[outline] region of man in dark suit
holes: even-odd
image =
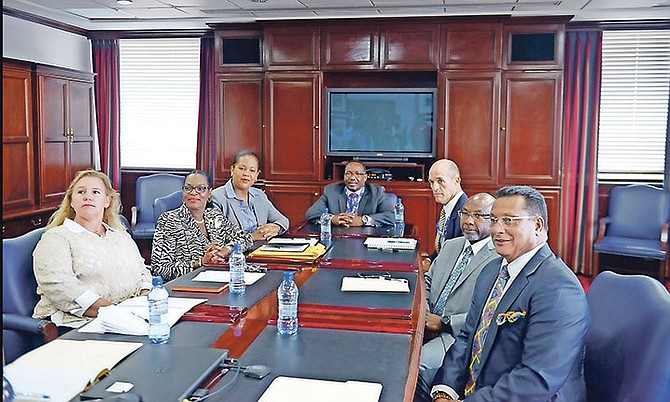
[[[463,206],[468,198],[461,188],[461,180],[459,168],[453,161],[446,159],[442,159],[435,162],[430,168],[428,180],[436,202],[442,205],[436,226],[435,251],[431,254],[423,257],[422,266],[425,271],[429,268],[430,264],[436,257],[445,241],[452,238],[458,237],[463,235],[460,225],[458,212]]]
[[[495,198],[488,193],[479,193],[469,198],[459,213],[461,226],[464,236],[447,240],[424,278],[426,289],[427,309],[424,339],[430,339],[422,346],[419,367],[418,394],[428,394],[435,375],[442,363],[445,353],[453,343],[465,320],[470,306],[475,285],[479,273],[491,260],[498,257],[490,237],[490,213]]]
[[[383,187],[366,183],[367,175],[365,166],[361,162],[353,161],[345,165],[344,176],[344,181],[327,185],[324,190],[324,194],[306,211],[305,220],[316,222],[326,207],[332,216],[332,224],[346,226],[373,226],[392,225],[394,221],[393,203],[392,199],[386,196]]]
[[[445,357],[442,366],[436,375],[431,392],[424,400],[442,402],[450,400],[529,402],[584,402],[586,397],[583,369],[584,340],[589,326],[588,308],[584,292],[573,272],[553,253],[547,244],[547,213],[544,198],[537,190],[526,186],[509,186],[498,190],[491,214],[491,234],[496,250],[502,257],[492,261],[482,270],[476,283],[471,307],[464,325]]]

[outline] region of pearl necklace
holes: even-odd
[[[198,224],[203,224],[205,221],[204,216],[202,220],[198,220],[194,218],[194,221]]]

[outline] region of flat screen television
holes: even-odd
[[[406,160],[410,158],[434,158],[436,138],[436,88],[327,88],[325,106],[326,144],[326,155],[331,156],[338,156],[362,159],[391,160]]]

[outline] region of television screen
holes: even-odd
[[[388,159],[416,157],[435,157],[435,130],[436,90],[432,88],[399,88],[341,89],[326,89],[326,153],[330,156],[346,156],[366,158]]]

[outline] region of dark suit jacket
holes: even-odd
[[[394,221],[393,202],[390,197],[386,197],[384,188],[374,184],[366,183],[364,192],[359,204],[358,215],[367,215],[374,219],[376,225],[393,225]],[[326,186],[323,195],[306,211],[305,218],[307,221],[317,222],[324,209],[326,206],[331,214],[338,214],[346,211],[347,198],[344,193],[344,182],[337,182]]]
[[[586,398],[585,385],[583,377],[583,357],[585,336],[589,325],[588,307],[583,289],[570,269],[544,245],[529,261],[503,296],[495,312],[481,355],[482,364],[474,393],[464,400],[470,402],[488,401],[527,402],[584,402]],[[464,326],[444,358],[443,364],[435,377],[434,384],[446,384],[463,396],[468,377],[472,339],[490,291],[496,279],[502,258],[496,258],[484,268],[477,281],[471,306]],[[499,326],[494,322],[498,314],[510,311],[525,311],[527,315],[512,323],[506,322]]]
[[[445,226],[443,233],[436,231],[436,236],[442,236],[442,243],[446,240],[462,236],[463,234],[460,224],[460,218],[457,212],[462,209],[468,198],[467,194],[463,193],[457,202],[454,208],[446,219]],[[428,257],[433,261],[437,256],[437,252],[435,251]],[[438,222],[436,222],[436,229],[439,222],[439,216],[442,206],[439,207],[438,214]]]

